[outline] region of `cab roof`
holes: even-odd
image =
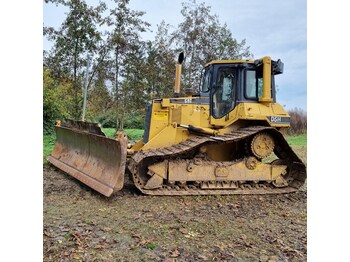
[[[254,64],[254,60],[214,60],[210,62],[205,65],[205,67],[206,67],[213,64],[238,64],[247,63]]]

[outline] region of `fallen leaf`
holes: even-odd
[[[136,238],[141,239],[141,235],[135,234],[134,235],[133,233],[132,238]]]
[[[135,234],[133,235],[132,236],[132,237],[137,239],[138,242],[135,247],[134,245],[132,248],[136,247],[143,246],[150,249],[154,249],[156,246],[151,242],[155,239],[153,238],[149,239],[145,239],[142,235]],[[149,245],[151,246],[148,246]]]
[[[200,234],[200,233],[194,231],[190,231],[184,236],[187,238],[193,238],[200,237],[198,238],[203,237],[205,236]]]
[[[245,242],[244,245],[249,248],[253,248],[254,246],[254,245],[248,242]]]
[[[67,228],[63,226],[59,226],[59,228],[60,228],[62,232],[66,232],[70,231],[69,228]]]
[[[283,246],[284,244],[282,240],[277,238],[276,238],[271,242],[275,242],[278,243],[278,244]]]
[[[112,228],[108,227],[104,227],[102,230],[106,232],[108,232],[112,230]]]
[[[234,203],[233,204],[231,203],[226,205],[229,206],[231,208],[232,208],[236,209],[241,208],[241,204],[238,202]]]
[[[278,261],[278,257],[276,256],[273,256],[269,257],[269,258],[267,262],[277,262]]]
[[[180,252],[176,249],[170,253],[170,257],[174,258],[179,256],[180,254]]]
[[[53,234],[45,230],[44,230],[43,234],[48,237],[52,238],[53,236]]]
[[[227,245],[222,243],[218,243],[220,244],[217,244],[214,246],[220,249],[220,251],[223,251],[227,249]]]
[[[184,234],[187,234],[188,232],[189,231],[185,228],[180,228],[179,231]]]
[[[209,259],[205,256],[200,254],[199,256],[198,254],[198,258],[203,260],[207,260]]]

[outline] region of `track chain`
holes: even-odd
[[[294,152],[289,145],[281,133],[273,127],[257,126],[242,128],[226,135],[217,137],[203,136],[197,136],[175,145],[168,147],[143,151],[141,150],[131,157],[128,167],[136,187],[143,193],[151,195],[208,195],[249,194],[274,194],[295,192],[304,184],[306,177],[306,168],[304,164]],[[207,181],[199,181],[200,183],[190,185],[185,184],[163,185],[163,187],[156,189],[147,189],[143,188],[145,183],[141,177],[146,175],[143,173],[147,166],[154,163],[168,159],[184,158],[194,152],[199,147],[205,143],[209,142],[224,143],[230,143],[245,139],[249,139],[259,132],[266,132],[272,136],[275,142],[274,154],[288,166],[288,172],[284,177],[288,182],[288,187],[277,188],[268,182],[261,182],[253,184],[249,182],[236,181],[214,182],[216,189],[201,189],[200,186],[201,183],[207,183]],[[233,189],[220,189],[220,183],[236,183],[237,188]]]

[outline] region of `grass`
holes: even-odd
[[[296,146],[306,146],[307,144],[307,134],[301,134],[299,135],[289,136],[285,136],[287,140],[289,145]]]
[[[55,134],[51,134],[47,135],[44,135],[43,138],[43,161],[45,165],[47,162],[46,157],[51,153],[53,149],[55,144],[56,136]]]

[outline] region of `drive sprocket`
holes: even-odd
[[[262,132],[255,135],[251,141],[251,151],[253,155],[260,159],[262,159],[269,156],[274,150],[275,144],[273,139],[272,136],[266,133]]]

